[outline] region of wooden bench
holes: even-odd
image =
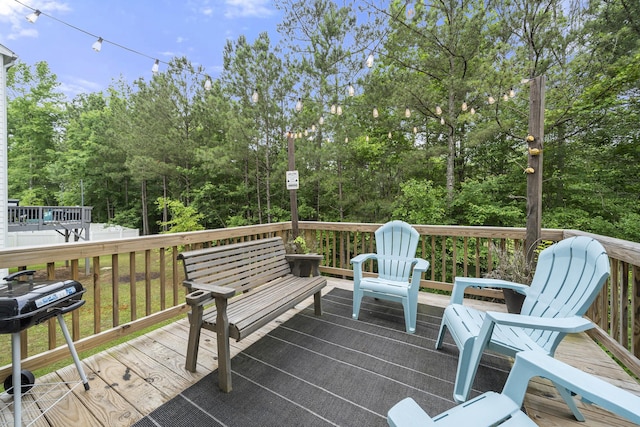
[[[190,328],[185,369],[195,372],[201,327],[216,332],[217,338],[219,388],[225,392],[232,391],[229,337],[239,341],[304,300],[313,295],[315,315],[321,315],[321,289],[326,286],[326,279],[319,275],[318,264],[322,257],[318,255],[296,256],[288,259],[282,239],[278,237],[220,246],[181,253],[178,258],[183,260],[186,280],[182,283],[189,289],[186,300],[191,309],[189,316]],[[311,277],[299,277],[292,274],[289,262],[298,262],[302,257],[305,262],[311,260],[316,264]],[[215,307],[204,307],[215,300]]]

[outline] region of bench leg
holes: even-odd
[[[203,308],[201,305],[194,305],[188,316],[190,325],[188,341],[186,363],[185,368],[191,372],[195,372],[196,368],[199,345],[200,336],[202,324]]]
[[[224,392],[231,392],[232,388],[231,369],[230,344],[229,341],[229,324],[227,314],[227,299],[221,298],[216,298],[216,309],[217,313],[216,322],[217,344],[218,354],[218,372],[219,388]]]
[[[315,315],[319,316],[322,315],[321,293],[321,291],[319,291],[314,294],[314,307]]]

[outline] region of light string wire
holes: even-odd
[[[17,3],[26,8],[30,9],[30,10],[71,28],[75,30],[90,36],[96,39],[101,39],[102,43],[107,43],[132,53],[166,65],[170,65],[168,62],[144,53],[135,49],[126,46],[92,33],[79,27],[62,20],[24,3],[19,0],[13,0]],[[195,74],[202,75],[200,72]]]

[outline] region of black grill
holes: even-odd
[[[20,427],[22,414],[21,401],[21,393],[28,393],[33,386],[35,378],[29,371],[21,369],[20,338],[22,330],[50,319],[56,316],[85,389],[89,391],[89,384],[62,315],[80,307],[86,302],[81,298],[85,290],[81,283],[74,280],[56,281],[41,281],[35,282],[33,278],[35,271],[31,270],[26,270],[15,273],[4,278],[5,283],[0,284],[0,333],[11,334],[13,374],[4,380],[5,388],[9,394],[13,394],[14,422],[14,427]],[[23,276],[29,276],[24,280],[20,280]],[[42,408],[43,413],[48,409]]]
[[[45,281],[34,283],[33,279],[26,281],[17,281],[17,277],[27,274],[32,276],[33,272],[29,270],[16,273],[5,278],[7,283],[0,285],[0,333],[14,333],[45,321],[56,316],[76,309],[83,305],[82,294],[86,291],[81,283],[73,280],[57,281]]]

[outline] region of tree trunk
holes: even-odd
[[[149,224],[148,214],[147,199],[147,195],[146,180],[143,180],[141,184],[141,192],[142,214],[142,221],[143,235],[150,235]]]

